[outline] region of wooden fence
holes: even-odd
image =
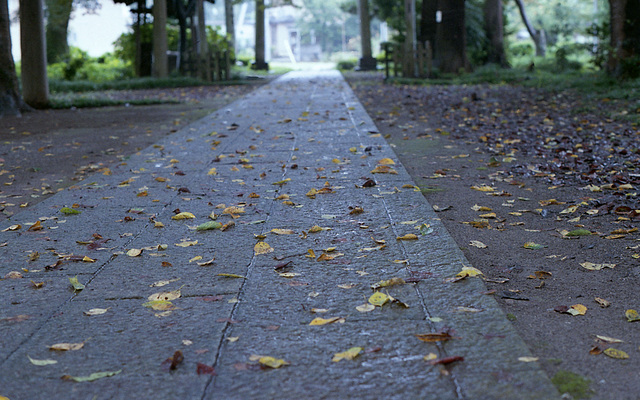
[[[412,49],[407,49],[403,43],[392,43],[386,42],[381,44],[386,56],[384,60],[385,68],[385,79],[387,79],[392,75],[397,78],[400,74],[404,77],[423,78],[428,78],[432,76],[432,50],[429,41],[423,43],[419,42],[416,47],[415,51]]]

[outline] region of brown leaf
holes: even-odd
[[[214,367],[198,362],[197,365],[197,374],[200,375],[210,375],[215,376],[216,374]]]
[[[184,361],[184,357],[182,352],[180,350],[176,350],[172,356],[168,358],[164,361],[162,363],[163,368],[167,368],[169,370],[174,370]]]

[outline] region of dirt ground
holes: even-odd
[[[636,231],[640,209],[636,192],[640,177],[639,127],[602,116],[637,112],[638,105],[611,103],[602,104],[572,93],[554,93],[508,86],[439,86],[425,87],[384,85],[380,75],[348,75],[350,83],[380,129],[471,263],[484,273],[486,284],[546,372],[577,398],[639,399],[640,387],[640,325],[627,310],[640,310],[639,286],[640,232]],[[126,162],[127,157],[255,88],[251,86],[236,86],[119,92],[119,98],[168,97],[182,100],[180,104],[49,111],[39,111],[0,120],[0,221],[95,173],[107,173],[112,164]],[[629,358],[621,359],[612,349],[624,351]]]
[[[637,195],[640,161],[638,154],[640,127],[604,116],[640,111],[637,104],[604,103],[573,93],[553,93],[509,86],[384,86],[380,76],[352,75],[348,79],[382,134],[386,135],[401,161],[417,183],[473,266],[484,272],[486,284],[544,369],[562,391],[570,390],[574,398],[623,399],[640,399],[640,326],[631,310],[639,310],[638,286],[640,282],[640,236],[637,230],[639,208]],[[624,351],[628,357],[621,355],[612,349]]]

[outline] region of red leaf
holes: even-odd
[[[213,366],[209,366],[205,364],[197,362],[197,374],[200,375],[217,375]]]

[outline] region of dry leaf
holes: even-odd
[[[361,305],[356,307],[356,311],[357,310],[360,312],[369,312],[374,310],[375,308],[375,306],[371,304],[363,304]]]
[[[194,219],[196,218],[195,215],[189,212],[181,212],[171,217],[171,219],[175,220]]]
[[[414,234],[406,234],[402,236],[395,238],[398,240],[417,240],[418,238],[418,236]]]
[[[585,263],[580,263],[581,266],[589,270],[600,270],[604,268],[614,268],[617,264],[603,263],[598,264],[589,262],[583,262]]]
[[[265,242],[262,241],[257,243],[254,247],[254,254],[257,255],[267,254],[273,252],[274,250],[270,245]]]
[[[79,343],[59,343],[49,346],[49,350],[58,351],[74,351],[79,350],[84,347],[82,346],[86,343],[83,342]]]
[[[613,348],[608,348],[604,350],[604,354],[612,358],[619,359],[625,359],[629,358],[629,355],[625,352],[624,351]]]
[[[308,324],[311,326],[316,326],[329,324],[338,322],[339,323],[344,323],[345,319],[341,317],[334,317],[326,319],[318,317],[314,319]]]
[[[136,257],[141,255],[143,250],[141,249],[131,249],[126,252],[126,255],[132,257]]]
[[[485,248],[487,248],[487,245],[481,242],[476,240],[471,240],[469,244],[472,246],[482,249]]]
[[[87,311],[83,311],[84,315],[89,316],[93,316],[105,314],[108,310],[108,308],[106,309],[98,308],[94,308]]]
[[[632,309],[629,309],[625,311],[625,318],[626,316],[628,322],[631,322],[640,321],[640,316],[638,312],[636,310]]]
[[[368,300],[369,303],[375,306],[382,306],[390,300],[390,296],[381,292],[374,292],[376,293],[372,294]]]
[[[352,360],[356,357],[362,352],[363,348],[359,347],[353,347],[348,350],[344,352],[338,353],[336,353],[332,359],[333,362],[338,362],[342,360]]]

